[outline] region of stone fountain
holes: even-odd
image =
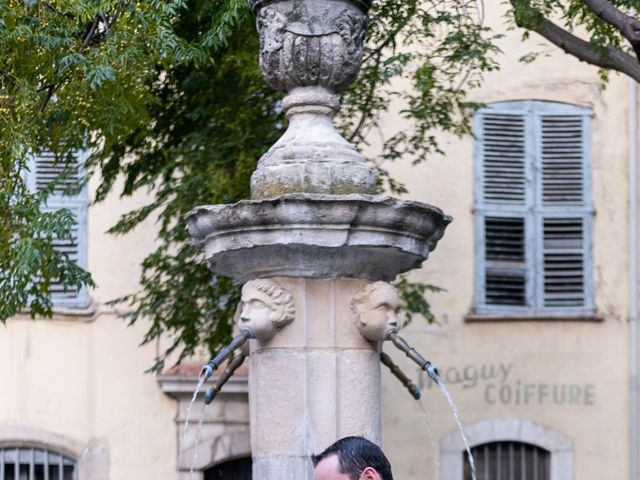
[[[373,282],[389,282],[401,273],[420,266],[434,248],[451,219],[434,206],[377,195],[374,172],[357,150],[335,130],[332,121],[339,108],[339,94],[354,81],[361,66],[370,0],[253,0],[250,4],[256,16],[261,48],[260,64],[265,80],[274,88],[287,92],[282,104],[289,122],[287,131],[260,160],[251,180],[252,199],[233,204],[196,207],[188,216],[188,227],[194,241],[203,247],[210,270],[245,284],[240,327],[250,339],[249,401],[254,480],[313,479],[310,456],[345,435],[360,435],[381,444],[380,340],[362,321],[353,304]],[[389,300],[367,298],[359,308],[394,310]]]

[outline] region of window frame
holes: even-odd
[[[84,270],[88,270],[88,225],[87,216],[89,200],[87,183],[85,183],[76,195],[65,195],[52,193],[42,207],[46,211],[54,211],[66,208],[73,212],[77,212],[76,218],[78,235],[76,239],[78,255],[76,264]],[[57,297],[52,293],[52,302],[54,310],[66,309],[79,310],[85,310],[91,306],[91,301],[87,287],[83,285],[75,296],[63,297]],[[37,175],[37,159],[39,154],[31,153],[27,163],[28,168],[24,174],[24,180],[30,192],[34,193],[38,192],[36,183]],[[88,155],[88,151],[80,151],[73,153],[79,164],[79,177],[84,178],[86,174],[85,166]]]
[[[50,450],[68,457],[76,461],[77,480],[109,480],[110,468],[110,459],[109,447],[106,441],[99,439],[92,439],[87,443],[76,440],[58,433],[54,433],[47,430],[19,425],[11,426],[0,426],[0,448],[34,448],[44,450]]]
[[[568,436],[555,429],[524,418],[510,417],[496,417],[486,419],[464,426],[465,432],[470,441],[470,448],[487,443],[507,441],[521,442],[536,446],[550,452],[551,472],[551,480],[564,480],[573,478],[574,464],[574,440]],[[440,479],[463,479],[464,469],[463,455],[466,449],[458,430],[456,428],[440,439]]]
[[[550,480],[551,472],[551,452],[541,447],[527,442],[508,440],[501,440],[478,444],[470,448],[474,458],[478,478],[486,480],[492,477],[491,473],[495,470],[498,478],[520,479],[525,478],[523,471],[533,468],[534,472],[533,479],[539,479]],[[462,452],[463,460],[463,480],[468,480],[473,476],[468,455],[466,450]],[[532,458],[527,458],[526,450],[531,448]],[[492,459],[491,451],[495,448],[496,457]],[[524,463],[526,459],[531,460],[531,464]],[[515,467],[519,462],[519,472]],[[505,459],[508,466],[505,472]]]
[[[593,275],[592,240],[593,218],[591,141],[592,137],[591,119],[593,114],[590,108],[569,104],[536,100],[522,100],[490,103],[476,112],[473,119],[474,145],[474,191],[475,263],[474,315],[485,316],[515,315],[521,317],[577,316],[593,314],[596,310],[593,295]],[[483,117],[488,114],[522,116],[524,120],[524,176],[525,188],[523,205],[494,204],[484,201],[485,182],[484,171],[484,158]],[[578,116],[582,118],[582,203],[578,205],[542,205],[542,123],[540,119],[544,116]],[[582,219],[583,285],[584,304],[580,306],[562,306],[546,307],[544,292],[544,247],[543,224],[545,218]],[[486,300],[486,258],[485,220],[487,217],[524,218],[525,285],[525,306],[489,304]]]
[[[0,448],[0,480],[15,480],[5,475],[7,465],[13,465],[14,469],[14,478],[19,476],[20,465],[28,465],[29,469],[29,478],[35,477],[36,466],[42,466],[44,470],[51,466],[58,466],[58,478],[51,478],[48,471],[44,472],[44,477],[53,480],[59,480],[63,479],[65,467],[72,466],[72,480],[78,480],[78,459],[64,453],[47,447],[20,445],[2,445]],[[36,460],[36,453],[41,452],[45,455],[45,463],[41,463]],[[13,452],[15,457],[12,461],[7,462],[7,452]],[[51,456],[58,457],[56,465],[48,462]],[[23,457],[29,453],[30,460],[26,463],[22,461]]]

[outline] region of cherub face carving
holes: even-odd
[[[398,317],[399,311],[403,304],[394,287],[384,282],[375,282],[365,286],[355,294],[351,303],[355,318],[356,324],[361,334],[367,339],[371,341],[383,341],[392,331],[396,331],[399,327],[399,321]]]
[[[238,323],[239,329],[248,328],[251,333],[251,337],[265,341],[270,339],[282,328],[294,320],[295,310],[291,294],[274,282],[269,280],[258,279],[247,282],[242,288],[242,305]]]

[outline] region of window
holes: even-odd
[[[77,473],[76,462],[70,458],[58,453],[46,450],[35,448],[5,448],[0,448],[0,480],[77,480]]]
[[[592,214],[590,182],[591,170],[590,162],[591,114],[590,109],[563,104],[537,101],[498,102],[478,111],[474,119],[476,192],[475,197],[476,227],[476,314],[513,314],[536,315],[589,313],[594,309],[591,291],[591,228]]]
[[[526,419],[509,417],[487,418],[464,427],[470,441],[475,460],[479,480],[565,480],[574,478],[574,441],[557,430]],[[466,458],[464,442],[456,428],[440,440],[440,479],[469,479],[470,467],[465,465]],[[514,471],[514,477],[504,477],[506,471],[510,473],[510,461]],[[500,478],[495,475],[500,464]],[[524,464],[526,477],[522,476]],[[485,476],[488,467],[489,477]],[[533,476],[537,470],[538,477]]]
[[[252,461],[251,457],[248,457],[225,462],[210,468],[204,472],[204,480],[251,480],[252,476]]]
[[[471,450],[475,462],[477,474],[477,480],[551,480],[551,457],[550,452],[539,447],[525,443],[512,441],[504,441],[502,442],[494,442],[474,447]],[[464,480],[472,480],[472,476],[470,463],[465,452],[464,457]]]
[[[28,185],[31,191],[36,192],[41,191],[51,184],[54,180],[58,179],[43,209],[51,211],[66,208],[73,214],[77,222],[72,232],[73,236],[72,240],[57,241],[54,246],[57,250],[65,253],[76,263],[83,268],[87,269],[86,246],[86,214],[88,202],[86,187],[79,189],[77,187],[82,179],[83,171],[84,155],[77,155],[75,164],[67,165],[63,162],[57,162],[52,153],[45,152],[31,157],[26,179]],[[50,289],[54,307],[79,308],[86,308],[89,304],[89,298],[86,289],[79,289],[72,287],[64,288],[60,283],[52,282]]]

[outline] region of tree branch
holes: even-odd
[[[615,28],[627,39],[640,59],[640,21],[633,17],[628,15],[617,8],[607,0],[583,0],[586,5],[601,19]]]
[[[588,42],[574,35],[553,23],[545,18],[543,18],[539,21],[531,25],[518,25],[534,31],[569,54],[583,61],[605,69],[611,69],[627,75],[640,83],[640,65],[634,57],[613,46],[606,46],[605,53]]]

